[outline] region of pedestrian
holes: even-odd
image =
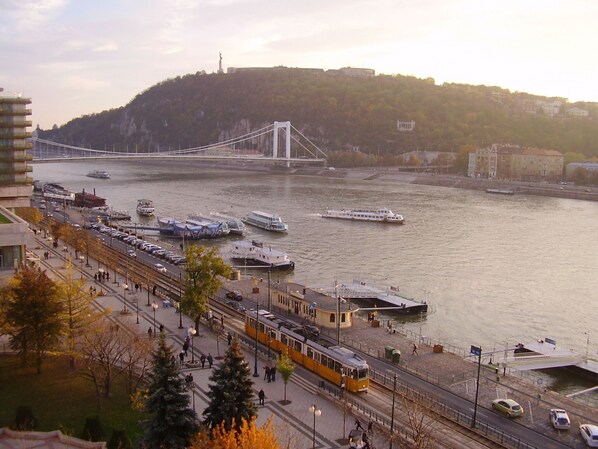
[[[179,353],[180,365],[183,365],[185,356],[185,352],[183,351],[182,351]]]
[[[192,383],[193,383],[193,377],[191,373],[190,373],[185,377],[185,381],[187,385],[188,385]]]
[[[148,336],[151,340],[152,336],[152,329],[153,328],[149,327],[147,333],[148,331]]]
[[[221,326],[224,330],[224,317],[222,314],[220,321],[221,319]]]
[[[230,347],[232,340],[232,336],[230,332],[229,332],[227,336],[228,344]]]
[[[159,327],[159,330],[161,334],[164,330],[164,325],[161,323]]]
[[[368,423],[367,432],[371,435],[373,431],[373,421],[370,420]]]
[[[417,348],[416,344],[415,343],[413,344],[412,355],[418,355]]]
[[[259,401],[259,405],[264,406],[265,404],[265,394],[263,390],[264,389],[260,389],[259,393],[258,394]]]
[[[202,369],[205,368],[206,357],[203,353],[200,358],[201,364],[202,365]]]
[[[274,366],[273,364],[270,369],[270,377],[273,383],[274,381],[275,383],[276,368],[275,364]]]
[[[262,380],[267,380],[269,377],[269,365],[266,365],[263,367],[264,371],[264,379]]]
[[[182,348],[185,355],[185,357],[187,357],[187,353],[189,348],[189,344],[185,341]]]
[[[94,275],[94,281],[97,282],[98,281],[98,277],[97,273],[95,274]]]
[[[213,358],[210,353],[209,353],[207,357],[208,365],[209,363],[209,368],[212,368],[213,362]]]
[[[106,273],[106,280],[109,281],[110,277],[109,273],[107,271]]]
[[[364,429],[359,419],[357,418],[356,417],[355,424],[355,428],[358,430],[364,431]]]
[[[152,293],[155,297],[156,293],[156,286],[154,285],[153,288]]]

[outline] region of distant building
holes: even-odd
[[[512,145],[494,144],[485,148],[480,148],[470,155],[468,171],[469,176],[492,179],[504,179],[530,181],[537,181],[549,179],[561,179],[563,172],[563,156],[559,151],[523,147]]]
[[[575,107],[573,107],[566,110],[566,114],[573,117],[588,117],[589,115],[589,111],[581,108]]]
[[[278,70],[291,70],[303,73],[321,75],[325,74],[332,75],[341,75],[351,77],[358,77],[362,78],[373,77],[375,76],[375,70],[367,68],[359,68],[345,67],[338,69],[331,69],[326,71],[320,68],[291,68],[283,66],[277,66],[273,67],[228,67],[226,73],[231,74],[245,72],[254,72]]]
[[[598,163],[590,162],[574,162],[567,164],[565,171],[566,173],[566,177],[570,176],[574,173],[576,169],[580,168],[584,169],[589,172],[598,172]]]
[[[353,77],[375,77],[375,70],[367,68],[360,68],[344,67],[339,69],[340,73],[346,76]]]

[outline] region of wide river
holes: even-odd
[[[417,333],[464,348],[480,344],[485,351],[548,337],[556,340],[558,349],[572,349],[597,360],[598,335],[596,300],[598,296],[598,203],[546,197],[489,195],[485,192],[372,180],[353,180],[205,168],[192,165],[153,162],[85,163],[34,164],[33,178],[46,182],[57,182],[74,192],[85,189],[105,198],[113,209],[130,211],[134,221],[139,221],[135,211],[137,199],[148,198],[154,201],[157,215],[185,219],[189,213],[219,211],[241,217],[254,209],[280,214],[290,227],[286,236],[250,228],[246,238],[257,239],[287,252],[296,263],[296,269],[288,278],[300,283],[315,286],[331,285],[356,279],[383,287],[398,286],[403,295],[427,301],[431,306],[427,316],[404,319],[404,326]],[[405,216],[404,226],[322,219],[319,215],[328,208],[372,208],[386,207]],[[86,172],[94,169],[110,171],[111,180],[87,178]],[[233,237],[207,243],[220,246],[222,256],[228,255]]]

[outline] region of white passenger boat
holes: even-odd
[[[371,210],[345,209],[339,210],[327,210],[326,213],[322,214],[322,217],[360,221],[369,221],[387,223],[403,224],[404,220],[403,216],[398,214],[393,213],[390,209],[382,208],[383,209]]]
[[[138,215],[145,216],[153,216],[155,212],[155,209],[151,200],[145,199],[140,199],[137,203],[137,208],[136,208]]]
[[[89,177],[101,179],[110,179],[110,174],[106,171],[96,170],[94,170],[90,172],[85,176]]]
[[[246,263],[251,263],[270,268],[290,269],[294,269],[294,262],[290,260],[289,256],[285,253],[279,250],[273,249],[269,246],[265,246],[262,242],[254,241],[240,241],[235,243],[231,253],[231,259],[242,260]]]
[[[288,225],[284,223],[281,217],[277,215],[265,212],[259,211],[252,211],[245,217],[241,219],[243,223],[270,231],[279,232],[286,232],[288,229]]]

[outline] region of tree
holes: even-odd
[[[5,333],[9,334],[11,348],[18,351],[23,365],[27,364],[30,352],[34,354],[37,373],[41,375],[42,362],[48,352],[58,346],[60,337],[64,328],[63,315],[64,309],[55,284],[44,272],[31,267],[23,266],[10,281],[8,288],[2,291],[4,313],[3,314],[3,328]]]
[[[211,432],[204,428],[194,439],[189,449],[202,449],[208,447],[212,449],[252,449],[256,448],[265,449],[279,449],[280,447],[272,425],[272,417],[259,429],[256,425],[255,420],[248,421],[243,419],[240,426],[234,426],[232,429],[228,430],[223,423],[213,428]]]
[[[38,224],[43,218],[43,214],[36,208],[32,207],[24,207],[22,208],[16,208],[15,211],[16,214],[23,219],[34,225]]]
[[[152,366],[148,378],[148,390],[149,394],[144,400],[145,410],[151,417],[144,423],[143,445],[147,449],[183,449],[187,447],[193,435],[197,433],[199,429],[196,413],[189,407],[190,399],[187,393],[188,388],[184,380],[180,375],[179,367],[175,359],[172,349],[167,346],[165,333],[160,333],[158,345],[152,356]]]
[[[189,245],[185,251],[185,256],[187,261],[186,270],[186,277],[187,285],[181,303],[182,311],[194,318],[195,324],[195,328],[199,328],[199,321],[201,317],[208,309],[207,304],[209,297],[215,295],[221,287],[221,281],[219,276],[230,277],[231,271],[231,267],[225,263],[218,253],[218,247],[213,247],[209,248],[202,246]]]
[[[76,339],[82,335],[90,326],[94,321],[98,320],[101,316],[105,316],[109,312],[99,313],[90,306],[95,299],[95,295],[85,290],[85,281],[82,279],[76,280],[73,276],[72,265],[67,262],[65,279],[57,282],[59,299],[63,302],[64,308],[64,320],[66,324],[67,337],[66,342],[67,347],[66,352],[69,357],[71,369],[76,367]]]
[[[244,420],[250,421],[257,415],[257,408],[254,401],[253,383],[249,366],[242,353],[238,338],[234,340],[227,350],[222,365],[216,369],[210,377],[211,384],[207,395],[210,400],[208,406],[203,412],[204,422],[209,428],[213,429],[222,424],[228,431],[235,427],[238,431]]]
[[[295,368],[295,366],[290,357],[285,353],[281,353],[278,358],[276,364],[282,378],[285,386],[284,391],[284,403],[287,404],[287,385]]]

